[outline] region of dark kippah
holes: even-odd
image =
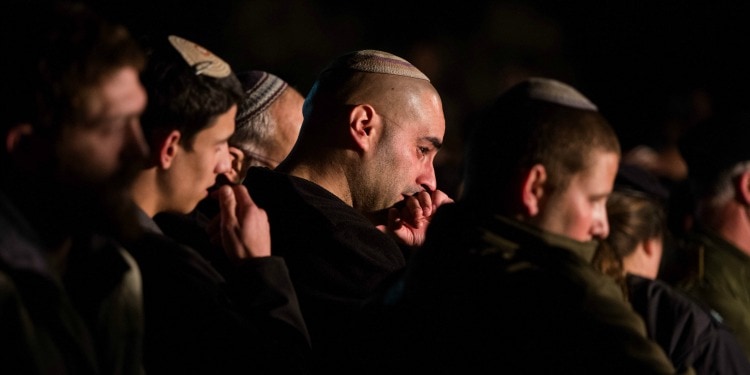
[[[243,100],[239,106],[237,116],[236,115],[238,125],[253,118],[266,109],[276,100],[280,97],[283,91],[288,87],[287,83],[277,76],[264,71],[253,70],[244,72],[237,73],[237,76],[241,83],[245,94]]]
[[[669,191],[658,179],[654,174],[643,168],[634,164],[620,164],[614,184],[614,191],[620,192],[626,194],[642,196],[653,199],[661,203],[666,203],[669,198]]]

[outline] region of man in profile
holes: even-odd
[[[2,71],[7,73],[1,88],[5,104],[1,126],[3,138],[0,185],[0,349],[3,373],[44,374],[139,374],[143,371],[141,358],[143,326],[140,270],[115,239],[128,239],[135,235],[136,221],[128,190],[148,151],[138,120],[148,100],[138,77],[145,60],[143,52],[125,29],[109,23],[80,4],[65,2],[16,2],[2,13],[2,48],[8,53],[2,60]]]
[[[350,342],[339,342],[363,304],[387,278],[403,268],[408,252],[422,244],[428,223],[437,207],[451,199],[437,188],[433,161],[443,141],[445,122],[440,96],[427,77],[408,61],[384,51],[360,50],[338,56],[319,76],[303,104],[304,121],[297,141],[288,157],[274,170],[256,167],[250,168],[244,183],[257,203],[268,212],[274,254],[284,257],[300,300],[300,306],[309,329],[318,370],[324,371],[342,359],[342,349]]]
[[[620,145],[612,128],[590,100],[567,84],[547,78],[528,78],[505,92],[480,117],[466,148],[464,190],[457,203],[441,207],[429,227],[425,244],[413,257],[402,278],[396,280],[360,322],[360,347],[353,346],[353,373],[386,373],[390,371],[434,373],[465,373],[666,374],[675,372],[661,348],[647,338],[643,322],[626,303],[618,286],[590,265],[597,241],[609,234],[605,203],[612,189],[620,157]]]

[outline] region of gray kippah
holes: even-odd
[[[232,72],[230,66],[223,60],[203,47],[191,41],[171,34],[168,39],[171,44],[180,54],[190,67],[194,67],[196,75],[204,75],[216,78],[224,78],[229,76]]]
[[[236,118],[238,123],[246,121],[254,117],[269,107],[273,102],[279,98],[281,94],[288,86],[286,82],[277,76],[264,71],[255,70],[237,73],[237,76],[241,83],[244,91],[244,97],[238,108],[238,113]]]
[[[402,58],[387,52],[376,50],[358,50],[360,51],[351,52],[338,58],[327,68],[323,71],[345,69],[373,73],[381,73],[409,77],[429,81],[428,77],[408,61]]]
[[[598,111],[598,107],[577,90],[571,86],[553,79],[536,77],[526,79],[526,96],[532,99],[558,104],[564,106],[586,110]]]

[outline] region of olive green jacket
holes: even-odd
[[[613,280],[596,271],[590,264],[597,243],[584,243],[546,232],[505,217],[478,218],[469,210],[457,203],[440,207],[428,230],[426,243],[411,259],[403,277],[384,293],[385,310],[392,318],[380,325],[372,323],[382,312],[367,319],[366,341],[378,343],[376,349],[358,351],[380,353],[386,347],[387,354],[359,361],[367,364],[359,368],[379,366],[378,370],[369,373],[386,373],[393,369],[433,373],[675,374],[675,370],[663,350],[646,336],[645,324],[625,300],[621,290]],[[389,361],[397,364],[392,367],[384,366]]]
[[[718,314],[722,322],[732,330],[750,360],[750,257],[735,246],[724,239],[716,233],[706,229],[699,229],[689,237],[687,248],[694,260],[690,274],[678,286],[694,298],[708,306]]]

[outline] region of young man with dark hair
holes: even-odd
[[[146,231],[145,236],[127,245],[142,269],[146,319],[145,366],[147,371],[155,373],[306,373],[307,333],[283,259],[272,255],[268,221],[265,211],[256,206],[243,186],[221,186],[216,193],[221,207],[221,242],[237,276],[221,275],[210,262],[196,250],[164,234],[153,218],[158,213],[188,214],[202,200],[207,198],[219,175],[230,170],[228,140],[234,131],[237,106],[243,95],[240,83],[226,62],[201,46],[183,38],[173,35],[155,42],[142,78],[149,95],[149,102],[142,118],[142,125],[152,151],[148,164],[140,173],[133,187],[133,198],[139,209],[141,225]]]

